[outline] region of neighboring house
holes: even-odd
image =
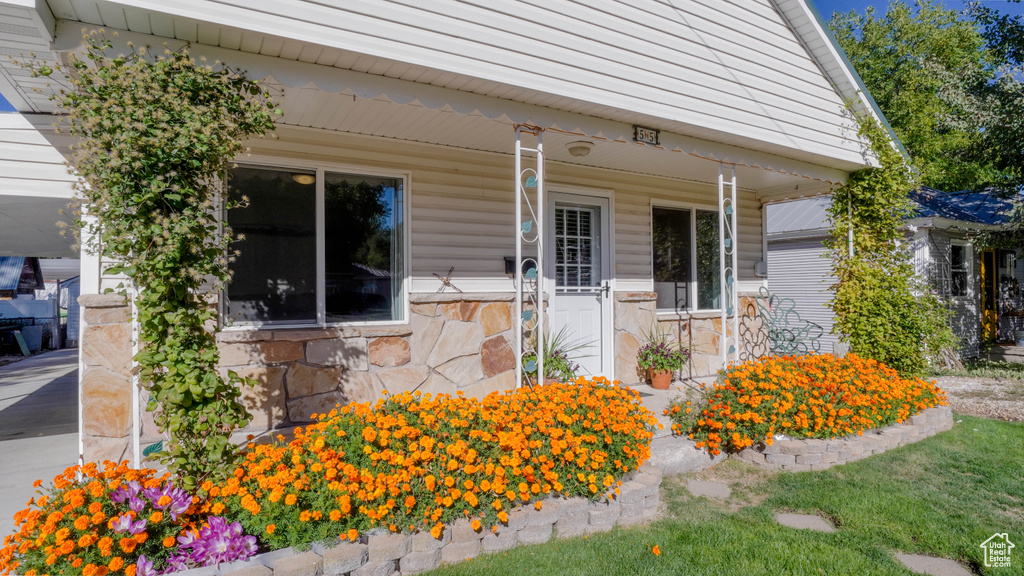
[[[1007,222],[1011,205],[1009,200],[984,192],[945,193],[923,186],[910,194],[916,212],[907,222],[907,239],[913,243],[915,271],[931,285],[939,295],[949,301],[952,311],[951,324],[961,343],[961,353],[964,358],[978,357],[982,342],[1014,340],[1014,330],[1024,329],[1024,301],[1021,297],[1020,284],[1024,279],[1024,267],[1018,265],[1016,251],[978,250],[970,239],[979,232],[997,230]],[[823,243],[830,233],[827,212],[831,198],[827,196],[766,205],[768,268],[768,288],[773,294],[796,301],[796,309],[803,318],[820,324],[825,332],[820,351],[830,353],[838,340],[831,332],[834,318],[827,304],[831,297],[831,263]]]
[[[30,351],[34,352],[43,347],[53,347],[51,338],[59,324],[56,302],[49,300],[37,300],[35,292],[44,288],[44,277],[37,257],[20,257],[0,256],[0,351],[14,351],[19,349],[15,336],[16,332],[20,332]]]
[[[251,142],[252,155],[239,160],[231,185],[249,196],[251,204],[227,216],[234,230],[246,233],[232,283],[219,301],[227,328],[221,335],[222,364],[261,381],[261,389],[246,393],[256,430],[303,421],[341,401],[374,399],[385,389],[480,395],[517,386],[516,288],[505,261],[515,254],[520,228],[540,232],[545,249],[540,281],[551,327],[592,343],[580,362],[587,373],[637,382],[636,352],[655,319],[694,352],[687,376],[711,375],[747,350],[748,298],[763,286],[763,202],[825,192],[868,162],[844,112],[844,102],[881,117],[806,0],[754,0],[626,3],[540,2],[473,3],[445,0],[419,4],[393,1],[229,3],[202,1],[0,0],[8,25],[0,30],[0,41],[53,63],[80,47],[83,26],[120,31],[115,41],[175,48],[191,42],[193,55],[228,63],[283,89],[283,114],[274,137]],[[117,284],[94,257],[82,255],[83,451],[87,459],[122,456],[142,418],[142,443],[155,436],[146,419],[130,412],[129,335],[124,302],[100,292]],[[0,62],[0,91],[20,111],[38,117],[54,110],[37,82],[11,63]],[[517,188],[529,178],[519,168],[537,171],[524,192],[535,202],[546,193],[534,216],[516,206]]]
[[[0,299],[4,300],[23,299],[35,299],[35,291],[44,288],[44,277],[39,263],[39,259],[35,257],[20,257],[0,256]]]

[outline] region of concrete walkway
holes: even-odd
[[[13,515],[25,507],[25,503],[36,494],[32,484],[37,478],[49,483],[55,475],[77,462],[78,452],[77,392],[78,388],[78,350],[70,349],[50,352],[0,367],[0,540],[14,529]]]
[[[714,376],[684,382],[674,381],[667,390],[657,390],[647,384],[639,383],[629,386],[639,393],[644,406],[655,414],[663,428],[655,431],[651,446],[651,456],[650,463],[658,467],[666,475],[676,475],[699,470],[706,468],[725,459],[725,454],[714,457],[709,456],[704,450],[696,448],[694,441],[684,436],[672,436],[671,419],[663,413],[673,399],[684,396],[687,386],[711,385],[714,381]]]

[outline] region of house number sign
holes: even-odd
[[[643,127],[638,125],[634,125],[634,142],[643,143],[657,146],[660,145],[659,138],[659,132],[661,131],[651,128]]]

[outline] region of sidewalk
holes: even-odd
[[[77,407],[78,385],[78,350],[70,349],[50,352],[0,367],[0,540],[14,529],[13,515],[25,507],[25,503],[35,495],[34,480],[41,479],[47,484],[57,474],[78,461],[78,422]]]

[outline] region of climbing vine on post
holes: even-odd
[[[84,53],[72,60],[67,74],[72,87],[53,96],[68,116],[70,133],[79,139],[72,149],[71,167],[79,177],[78,194],[89,217],[78,221],[86,248],[118,263],[104,272],[124,275],[135,292],[140,351],[135,357],[157,426],[171,438],[159,457],[188,489],[225,472],[238,455],[228,436],[233,429],[246,425],[251,418],[240,401],[241,386],[253,384],[234,373],[218,374],[217,313],[204,294],[220,289],[229,278],[228,261],[232,236],[217,217],[227,207],[219,192],[232,160],[244,151],[243,139],[273,130],[274,103],[268,90],[222,64],[195,60],[186,48],[154,54],[128,43],[128,53],[113,55],[112,43],[100,32],[86,33]],[[35,73],[48,76],[52,71],[40,66]]]
[[[913,211],[908,195],[916,184],[913,171],[884,129],[872,118],[855,115],[861,138],[867,141],[879,165],[852,173],[845,185],[834,190],[829,215],[832,223],[830,249],[836,283],[831,287],[833,294],[830,304],[835,316],[833,331],[858,355],[880,361],[905,374],[920,374],[931,364],[940,364],[949,359],[955,359],[955,338],[947,322],[947,308],[915,274],[911,258],[911,241],[905,237],[905,220]]]

